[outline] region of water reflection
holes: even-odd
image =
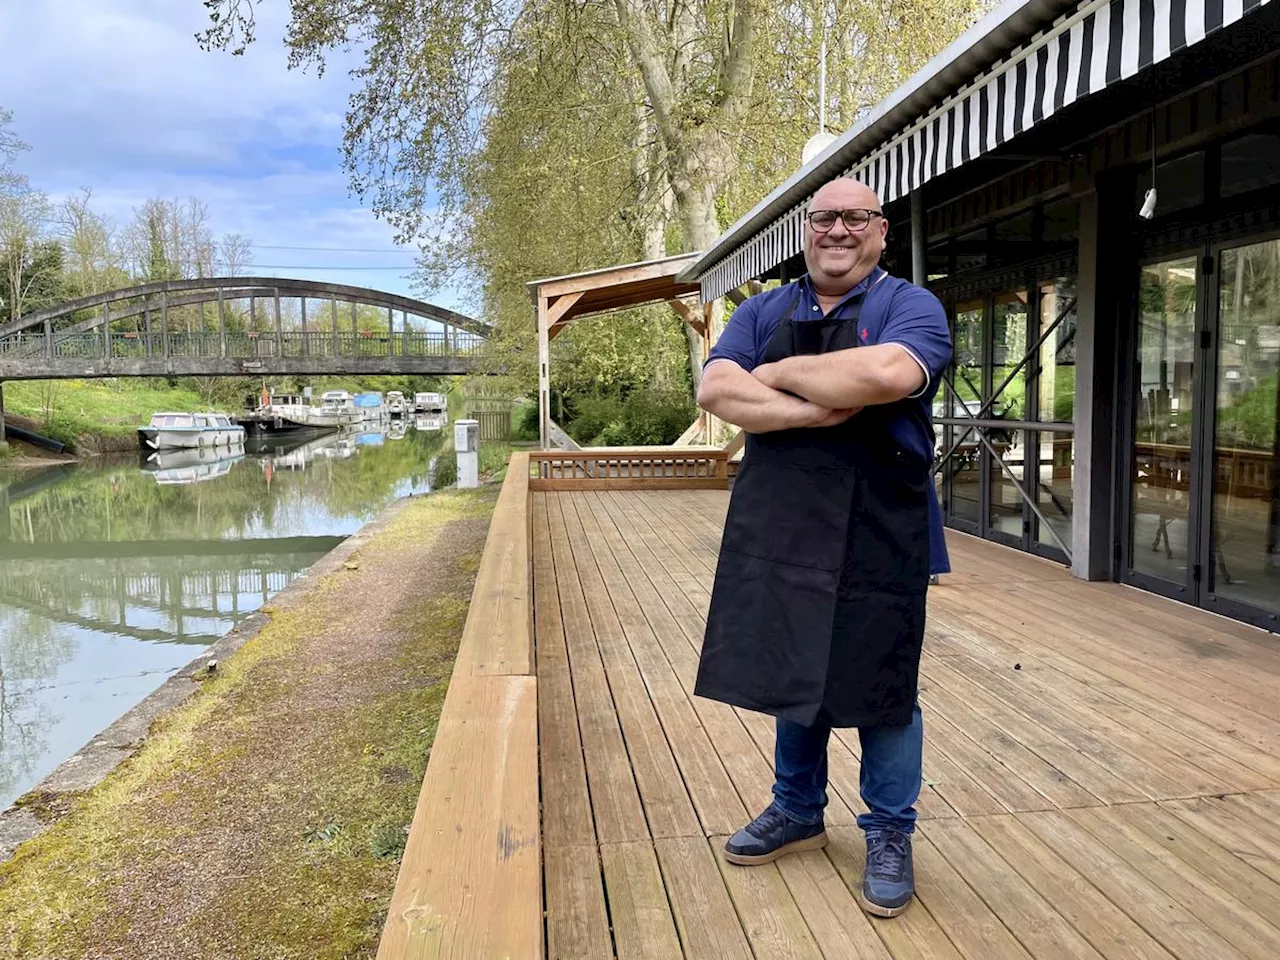
[[[447,432],[408,430],[393,444],[377,433],[257,439],[216,457],[194,451],[54,468],[32,474],[0,475],[0,809],[11,802],[210,643],[252,614],[309,566],[397,497],[430,491],[433,461],[446,447]]]

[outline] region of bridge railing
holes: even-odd
[[[112,359],[142,359],[160,357],[199,358],[402,357],[475,357],[485,350],[486,339],[464,331],[358,332],[349,331],[215,332],[170,332],[164,338],[154,331],[114,331],[106,338],[100,330],[67,333],[20,332],[0,339],[0,358],[102,359],[109,348]]]

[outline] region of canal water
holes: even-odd
[[[251,439],[243,454],[216,460],[202,451],[174,451],[159,462],[136,457],[0,474],[0,810],[7,806],[223,634],[252,614],[317,560],[397,498],[430,491],[437,458],[442,482],[453,475],[451,431],[426,418],[367,428],[367,432],[263,442]]]

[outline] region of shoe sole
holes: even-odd
[[[865,912],[874,916],[886,918],[890,918],[898,916],[905,912],[910,905],[911,900],[898,907],[889,907],[873,903],[863,894],[859,893],[859,902]]]
[[[725,850],[724,855],[727,861],[734,864],[748,866],[765,864],[774,861],[787,854],[811,850],[821,849],[827,845],[828,841],[827,836],[824,832],[813,837],[786,844],[767,854],[757,855],[748,855],[736,854]]]

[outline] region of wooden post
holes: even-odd
[[[144,310],[145,335],[146,341],[146,354],[149,359],[153,353],[152,336],[152,332],[151,311],[149,307]]]
[[[167,359],[170,355],[170,347],[168,325],[167,300],[167,291],[163,291],[161,295],[161,325],[162,355]]]
[[[350,305],[351,309],[351,323],[353,339],[352,344],[352,356],[360,356],[359,342],[358,313],[356,301],[352,301]]]
[[[5,419],[3,389],[3,381],[0,381],[0,448],[7,446],[7,439]]]
[[[111,355],[110,342],[110,315],[109,304],[104,303],[102,313],[103,338],[104,350],[104,359],[109,360]]]
[[[278,288],[273,288],[273,295],[274,317],[276,348],[277,358],[283,358],[282,331],[282,321],[280,297]]]
[[[339,352],[338,306],[336,297],[331,297],[332,345],[333,343],[333,355],[337,356]]]
[[[53,343],[53,332],[50,318],[46,318],[44,322],[45,346],[45,352],[46,358],[51,360],[54,356]]]
[[[305,296],[300,298],[301,310],[301,321],[303,341],[303,355],[309,355],[309,334],[307,322],[306,300]]]
[[[387,307],[388,321],[388,356],[394,356],[394,317],[393,308]]]
[[[539,434],[540,448],[544,450],[549,449],[550,441],[550,416],[549,337],[550,319],[548,315],[549,305],[546,298],[540,295],[538,299],[537,316],[538,350],[538,372]]]
[[[217,289],[218,318],[219,328],[219,356],[223,358],[227,357],[226,323],[224,293],[221,285]]]

